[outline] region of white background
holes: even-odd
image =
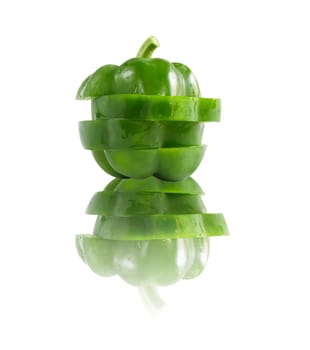
[[[0,348],[4,350],[19,349],[211,349],[310,349],[310,287],[309,168],[310,72],[309,35],[310,31],[308,2],[299,0],[289,1],[153,1],[29,1],[2,1],[0,7],[0,62],[1,226]],[[74,234],[91,232],[94,218],[85,216],[84,210],[93,193],[102,189],[111,178],[98,168],[90,155],[79,143],[77,121],[90,118],[90,103],[75,100],[75,93],[83,79],[101,65],[109,63],[120,64],[135,55],[140,45],[150,35],[156,36],[161,44],[154,56],[182,62],[191,67],[198,79],[204,97],[221,97],[223,106],[221,124],[206,125],[205,141],[208,145],[206,156],[194,177],[206,191],[205,202],[210,212],[224,212],[232,236],[212,238],[210,260],[204,273],[195,280],[160,290],[170,306],[170,312],[163,319],[153,320],[145,311],[136,290],[117,278],[101,278],[92,273],[80,260],[75,250]]]

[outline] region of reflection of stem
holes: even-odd
[[[145,306],[149,313],[153,316],[158,316],[164,312],[167,311],[167,306],[160,296],[158,291],[156,287],[154,286],[145,286],[143,287],[139,287],[138,290],[141,298]]]

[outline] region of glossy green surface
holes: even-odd
[[[98,216],[96,222],[93,233],[101,238],[117,240],[169,239],[180,238],[200,238],[214,236],[228,235],[228,229],[224,218],[222,214],[212,214],[204,213],[202,214],[156,215],[143,215],[120,217],[122,216]]]
[[[137,94],[114,94],[100,97],[92,100],[92,119],[107,118],[124,118],[134,120],[174,121],[201,122],[219,122],[221,111],[221,100],[213,98],[183,97],[185,96],[157,96]]]
[[[99,120],[89,120],[79,122],[79,128],[80,138],[84,148],[92,150],[116,149],[129,148],[135,149],[144,148],[178,147],[200,145],[202,138],[204,126],[202,123],[171,122],[136,121],[125,119],[101,119]]]
[[[139,179],[148,177],[153,175],[159,178],[169,181],[179,181],[191,175],[198,167],[204,155],[206,146],[202,145],[203,146],[198,146],[171,148],[145,149],[134,150],[122,149],[109,149],[102,151],[92,151],[96,161],[104,170],[113,176],[120,177],[127,177]],[[112,169],[113,173],[107,170],[106,165]]]
[[[152,95],[175,96],[200,96],[200,92],[197,80],[188,67],[180,63],[171,63],[165,59],[157,58],[151,58],[154,49],[160,44],[151,37],[146,40],[139,51],[137,57],[128,60],[119,66],[109,64],[101,67],[83,81],[77,93],[76,99],[93,99],[99,96],[117,94],[141,94]]]
[[[200,195],[204,194],[201,188],[196,181],[192,178],[188,177],[183,180],[175,182],[168,181],[162,180],[152,176],[144,179],[115,179],[110,182],[104,189],[105,192],[109,191],[112,192],[141,192],[160,193],[183,194],[193,194]]]
[[[94,272],[100,275],[105,276],[111,276],[115,274],[116,270],[113,264],[113,249],[114,243],[110,240],[104,240],[96,237],[92,235],[76,235],[76,247],[79,255],[84,262],[89,265]]]
[[[150,58],[160,43],[151,36],[141,47],[136,58],[132,58],[119,66],[111,64],[100,68],[83,82],[77,94],[77,99],[92,99],[92,120],[80,122],[79,127],[81,140],[84,147],[90,150],[99,166],[109,174],[117,178],[110,182],[104,190],[95,194],[87,207],[87,214],[98,215],[92,235],[76,235],[76,248],[82,260],[96,273],[102,276],[118,275],[132,286],[143,286],[171,285],[182,279],[189,279],[198,276],[203,270],[207,261],[209,245],[209,237],[229,234],[223,214],[208,214],[201,199],[202,191],[198,184],[189,177],[199,165],[203,157],[206,146],[202,145],[203,122],[220,121],[221,100],[201,98],[197,81],[189,68],[180,63],[172,63],[160,58]]]
[[[116,274],[128,283],[135,286],[146,286],[169,285],[176,283],[181,279],[189,279],[198,276],[203,270],[207,262],[209,247],[209,243],[207,238],[199,239],[200,238],[178,239],[152,240],[126,241],[117,241],[102,239],[93,235],[76,235],[76,246],[79,253],[84,262],[97,274],[103,276],[112,276]]]
[[[192,214],[206,212],[204,205],[199,195],[177,194],[130,192],[117,192],[104,191],[100,192],[97,192],[92,198],[85,213],[94,215],[113,216],[147,215],[170,214]]]
[[[114,170],[107,158],[104,151],[92,151],[92,154],[94,158],[97,163],[101,168],[102,169],[110,175],[114,177],[120,178],[124,177],[123,175]]]

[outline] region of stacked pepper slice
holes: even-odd
[[[144,178],[152,175],[169,181],[178,181],[189,176],[197,169],[204,155],[206,146],[201,144],[204,122],[220,121],[220,99],[200,98],[200,89],[196,79],[188,67],[179,63],[171,63],[163,59],[150,57],[159,43],[153,36],[143,44],[136,57],[127,61],[120,66],[112,65],[106,65],[100,68],[83,82],[77,94],[77,99],[92,99],[92,120],[80,122],[79,127],[80,135],[83,146],[91,151],[96,161],[103,170],[115,177]]]
[[[87,263],[93,271],[103,276],[111,276],[117,274],[129,283],[138,286],[171,284],[183,278],[187,279],[195,277],[202,271],[207,261],[209,245],[208,237],[218,235],[224,235],[229,232],[222,214],[208,214],[201,198],[202,190],[192,178],[177,182],[168,182],[152,177],[141,180],[129,179],[115,179],[103,191],[95,193],[88,206],[86,212],[92,215],[98,215],[92,235],[78,235],[76,239],[77,249],[83,261]]]
[[[116,178],[102,191],[95,193],[88,206],[86,212],[97,217],[92,235],[76,235],[76,244],[79,255],[90,267],[93,271],[103,276],[111,276],[117,274],[130,284],[138,286],[169,285],[179,280],[196,277],[203,269],[207,261],[210,236],[228,235],[228,231],[223,214],[208,214],[201,198],[203,192],[199,186],[190,176],[198,167],[204,155],[206,146],[202,144],[202,139],[205,122],[220,122],[220,99],[201,98],[198,82],[188,67],[180,63],[171,63],[163,59],[151,58],[153,52],[159,45],[155,37],[149,37],[140,49],[136,58],[132,58],[121,65],[105,65],[84,80],[77,93],[77,99],[91,99],[92,119],[79,122],[79,131],[82,145],[91,152],[98,165],[105,171]]]

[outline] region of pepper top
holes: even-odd
[[[102,66],[84,80],[79,89],[76,98],[81,100],[94,99],[101,96],[116,94],[139,94],[169,96],[179,96],[200,97],[200,91],[198,83],[195,77],[189,68],[181,63],[172,63],[164,59],[151,57],[155,49],[159,46],[159,41],[151,35],[142,45],[138,52],[137,57],[128,60],[119,66],[111,64]]]

